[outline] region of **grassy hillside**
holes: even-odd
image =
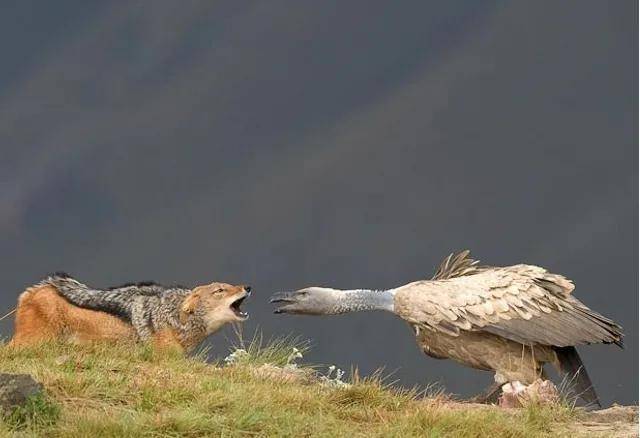
[[[570,436],[565,427],[573,421],[573,410],[562,406],[536,407],[513,411],[448,402],[443,395],[427,397],[423,394],[386,388],[379,378],[351,377],[351,384],[343,383],[335,371],[328,377],[310,368],[293,365],[304,349],[285,340],[262,346],[255,342],[218,364],[205,364],[203,353],[186,359],[177,354],[158,355],[146,346],[110,345],[75,346],[54,344],[22,350],[0,347],[0,371],[30,374],[45,385],[48,397],[33,399],[27,407],[5,418],[0,428],[3,434],[62,436],[303,436],[397,437],[418,436],[445,437],[515,437]]]

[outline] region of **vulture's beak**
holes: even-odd
[[[274,310],[274,313],[278,314],[283,313],[288,313],[290,305],[296,303],[297,299],[296,298],[296,291],[285,291],[281,292],[277,292],[270,297],[270,303],[283,303],[284,305],[279,307]]]

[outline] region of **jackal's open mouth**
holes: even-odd
[[[241,306],[243,302],[249,295],[249,294],[246,295],[234,301],[230,306],[231,309],[237,317],[243,319],[247,319],[248,317],[248,313],[244,311],[241,310]]]

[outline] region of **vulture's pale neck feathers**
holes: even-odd
[[[395,289],[384,290],[353,289],[355,290],[335,290],[335,301],[334,314],[343,313],[373,310],[382,310],[394,312],[394,301]]]

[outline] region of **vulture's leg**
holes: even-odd
[[[480,394],[470,399],[469,401],[475,403],[484,403],[482,404],[497,402],[498,397],[502,384],[495,382],[488,387]]]

